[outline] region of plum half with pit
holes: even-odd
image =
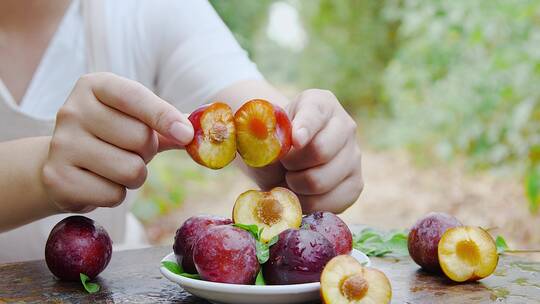
[[[316,231],[301,229],[288,229],[279,234],[278,240],[270,249],[269,260],[263,265],[263,272],[266,282],[271,285],[281,285],[307,283],[319,281],[323,269],[328,261],[332,259],[336,255],[334,247],[326,237]]]
[[[199,215],[191,217],[185,221],[182,225],[176,232],[174,240],[173,248],[178,264],[182,266],[185,272],[195,274],[197,271],[193,261],[193,247],[197,239],[207,231],[209,227],[220,225],[225,225],[232,224],[232,220],[223,217],[207,215]]]
[[[411,257],[417,264],[427,271],[436,273],[441,271],[438,255],[438,250],[439,242],[444,232],[451,228],[462,226],[461,222],[456,218],[446,213],[432,212],[416,222],[410,230],[408,238],[408,250]]]
[[[303,217],[301,227],[304,229],[308,229],[316,231],[320,233],[328,239],[334,246],[337,255],[349,254],[352,250],[352,233],[346,224],[336,215],[330,212],[323,212],[319,211]]]
[[[108,234],[104,228],[93,220],[83,216],[70,216],[57,223],[53,228],[46,243],[45,250],[45,258],[47,266],[54,275],[60,279],[70,281],[76,281],[80,279],[80,274],[82,273],[93,279],[106,268],[111,258],[112,252],[112,242]]]
[[[193,250],[193,259],[197,270],[202,279],[213,282],[250,285],[254,283],[260,268],[256,250],[256,240],[249,232],[229,225],[211,226],[195,243]]]

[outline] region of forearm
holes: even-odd
[[[0,142],[0,232],[6,231],[15,228],[44,217],[57,213],[57,209],[49,201],[41,181],[41,169],[48,153],[50,137],[34,137],[5,142]]]

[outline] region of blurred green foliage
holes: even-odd
[[[360,117],[362,127],[372,146],[386,148],[407,148],[416,159],[424,163],[464,158],[472,169],[497,169],[501,172],[519,173],[523,176],[525,192],[530,202],[531,212],[539,211],[540,200],[540,0],[511,1],[505,0],[476,1],[464,0],[287,0],[283,1],[211,0],[212,4],[267,78],[282,88],[298,88],[318,87],[332,90],[349,111]],[[152,168],[161,174],[150,176],[141,201],[153,201],[153,204],[138,203],[134,211],[144,218],[164,213],[179,204],[193,187],[187,180],[204,180],[208,170],[195,165],[188,158],[160,159]],[[277,2],[288,5],[295,9],[308,41],[302,50],[288,48],[271,39],[267,33],[270,12]]]
[[[407,147],[418,160],[426,162],[464,157],[472,168],[503,168],[522,172],[531,210],[538,210],[540,199],[540,48],[540,1],[533,0],[513,1],[498,0],[486,1],[451,0],[438,1],[426,0],[351,0],[273,1],[289,4],[296,8],[308,39],[307,45],[300,52],[283,48],[264,35],[268,19],[269,2],[237,1],[213,1],[218,11],[232,30],[247,38],[242,41],[266,76],[279,85],[328,88],[334,92],[350,112],[359,113],[368,126],[370,143],[380,147]],[[239,24],[237,18],[245,7],[251,12],[258,12],[245,24]]]

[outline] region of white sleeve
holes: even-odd
[[[207,0],[162,0],[143,2],[151,6],[145,15],[152,20],[145,22],[149,28],[144,31],[150,36],[147,41],[153,44],[150,48],[155,53],[152,57],[157,58],[155,88],[157,94],[183,111],[190,111],[199,105],[209,102],[211,97],[222,89],[242,80],[263,78],[256,66],[248,57],[246,51],[241,48],[229,30]]]

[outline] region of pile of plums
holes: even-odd
[[[275,188],[268,192],[251,190],[240,195],[234,206],[233,220],[220,217],[204,215],[191,217],[183,223],[176,233],[173,248],[178,262],[187,273],[199,273],[202,279],[214,282],[241,284],[253,284],[261,267],[267,284],[292,284],[318,282],[322,271],[327,262],[337,255],[350,253],[352,249],[352,234],[346,224],[337,216],[329,212],[317,212],[303,217],[298,199],[290,190],[283,188]],[[268,261],[261,266],[257,260],[256,238],[246,230],[233,226],[233,222],[248,225],[255,224],[262,229],[260,240],[265,243],[277,236],[277,241],[270,248]]]

